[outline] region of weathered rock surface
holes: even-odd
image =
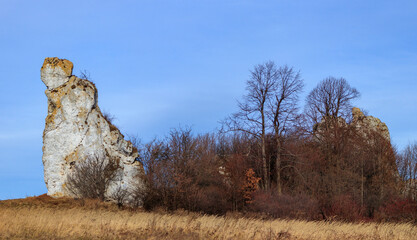
[[[332,123],[333,124],[337,123],[337,126],[350,127],[355,127],[362,136],[366,137],[371,137],[371,134],[376,133],[380,134],[384,138],[390,143],[390,134],[387,125],[377,118],[372,116],[367,116],[358,108],[354,107],[352,110],[352,120],[350,123],[341,117],[335,118],[331,118],[330,117],[331,121],[327,120],[324,117],[321,122],[315,125],[314,128],[315,135],[319,140],[323,137],[326,127],[332,127]]]
[[[73,65],[70,61],[56,58],[46,58],[41,69],[41,78],[47,88],[45,92],[48,99],[48,114],[45,120],[45,129],[43,135],[43,152],[44,178],[48,191],[48,195],[55,197],[72,196],[65,188],[67,176],[73,171],[72,166],[78,161],[82,161],[93,155],[101,155],[118,162],[117,178],[105,192],[110,197],[118,188],[125,189],[142,184],[140,176],[143,172],[143,165],[137,161],[138,153],[130,141],[126,141],[118,129],[105,119],[97,104],[97,89],[93,83],[85,79],[81,79],[71,74]]]
[[[377,118],[372,116],[365,116],[365,114],[358,108],[354,107],[352,110],[352,118],[353,116],[352,124],[358,128],[360,130],[366,134],[366,131],[373,131],[377,132],[383,136],[386,140],[390,141],[390,134],[387,125]]]

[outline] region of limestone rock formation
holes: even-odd
[[[390,134],[387,125],[377,118],[372,116],[367,116],[358,108],[354,107],[352,110],[352,120],[350,123],[341,117],[335,118],[331,118],[330,119],[323,118],[321,122],[314,125],[313,129],[318,140],[323,137],[326,127],[332,127],[332,125],[337,123],[337,126],[350,127],[355,127],[362,136],[366,137],[370,137],[370,134],[375,133],[375,132],[379,134],[389,142],[390,142]]]
[[[138,154],[137,149],[133,147],[131,141],[126,141],[118,129],[104,118],[97,103],[97,89],[93,83],[85,79],[80,79],[72,74],[73,65],[70,61],[56,58],[46,58],[41,69],[41,79],[47,87],[45,93],[48,100],[48,112],[45,122],[45,129],[43,135],[43,152],[44,178],[48,191],[48,195],[55,197],[72,196],[65,187],[67,177],[73,170],[72,166],[78,161],[83,161],[88,157],[94,155],[102,155],[110,159],[117,160],[117,178],[105,192],[109,197],[118,189],[125,189],[142,184],[140,177],[143,173],[143,165],[137,160]]]
[[[353,116],[352,124],[358,128],[360,130],[370,130],[375,131],[382,135],[386,140],[390,141],[390,136],[389,131],[387,125],[377,118],[372,116],[365,116],[365,114],[358,108],[354,107],[352,110],[352,118]]]

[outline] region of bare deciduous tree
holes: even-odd
[[[277,70],[275,63],[271,61],[255,66],[254,70],[250,72],[250,78],[247,82],[247,93],[244,97],[244,102],[238,102],[239,112],[235,113],[224,122],[228,130],[245,132],[258,139],[260,143],[262,163],[263,185],[264,189],[269,189],[270,185],[269,179],[270,175],[268,169],[266,155],[266,135],[267,129],[271,127],[267,118],[268,105],[272,97],[276,86]]]
[[[360,95],[356,88],[351,87],[347,81],[343,78],[338,79],[333,77],[328,77],[320,82],[310,93],[307,97],[306,102],[306,114],[314,123],[318,123],[324,118],[330,117],[335,118],[341,117],[347,120],[351,113],[351,107],[352,109],[351,101],[359,97]]]
[[[277,191],[279,195],[282,193],[281,174],[282,166],[281,161],[283,136],[288,130],[290,124],[294,122],[298,115],[298,106],[297,108],[299,94],[302,90],[304,85],[299,72],[295,71],[292,67],[284,66],[278,68],[275,75],[276,76],[274,90],[272,94],[273,96],[269,103],[270,109],[268,112],[273,126],[276,145],[276,155],[275,166],[277,181]]]
[[[397,166],[399,170],[399,175],[403,183],[404,188],[403,191],[404,195],[412,199],[417,200],[417,142],[413,143],[410,143],[403,151],[398,157],[397,162]]]
[[[280,183],[282,143],[283,135],[287,130],[289,124],[295,119],[297,111],[298,94],[302,91],[303,83],[299,73],[291,67],[285,66],[278,68],[274,62],[270,61],[263,64],[257,65],[251,73],[250,78],[247,82],[247,93],[244,97],[244,101],[239,103],[239,112],[235,113],[225,121],[228,130],[245,132],[256,138],[260,143],[262,163],[263,187],[266,190],[270,188],[270,169],[266,154],[267,136],[269,134],[274,136],[277,150],[275,162],[277,177],[277,189],[280,194],[281,190],[281,181]]]
[[[328,77],[320,82],[309,94],[307,97],[306,102],[305,114],[309,123],[305,130],[311,133],[314,138],[319,141],[329,169],[334,162],[336,164],[335,175],[337,177],[341,176],[342,154],[347,145],[346,142],[349,138],[352,128],[346,124],[346,120],[350,122],[351,116],[351,101],[360,95],[356,89],[350,86],[348,82],[343,78],[337,79],[333,77]]]

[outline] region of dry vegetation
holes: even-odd
[[[81,200],[63,199],[57,200],[44,195],[37,197],[32,197],[24,199],[0,201],[0,239],[7,239],[413,239],[417,234],[417,226],[410,224],[389,224],[361,223],[357,224],[337,222],[311,222],[295,220],[268,220],[254,219],[235,216],[220,217],[181,212],[176,212],[172,214],[156,212],[148,212],[125,210],[118,209],[116,205],[95,200]]]

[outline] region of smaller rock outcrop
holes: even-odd
[[[370,134],[376,133],[381,135],[384,139],[390,142],[390,134],[387,125],[377,118],[372,116],[367,116],[358,108],[354,107],[352,110],[352,120],[349,124],[345,119],[341,117],[333,118],[334,117],[323,118],[321,122],[314,125],[313,129],[315,135],[317,139],[321,139],[327,134],[333,134],[332,131],[326,133],[326,129],[331,129],[335,126],[342,127],[355,127],[358,132],[359,133],[366,138],[371,137]]]
[[[62,85],[68,81],[72,74],[73,67],[73,63],[65,59],[62,60],[55,57],[56,58],[46,58],[43,65],[41,69],[41,79],[47,87],[49,90],[49,88],[53,89],[58,87]]]
[[[354,107],[352,110],[352,124],[360,131],[364,132],[365,135],[367,131],[374,131],[382,135],[386,140],[390,141],[390,134],[387,125],[377,118],[372,116],[365,116],[365,114],[358,108]]]
[[[121,189],[127,190],[131,187],[141,185],[144,172],[142,164],[137,159],[139,154],[130,141],[126,141],[120,131],[104,117],[98,105],[98,96],[96,86],[87,79],[80,79],[72,74],[73,65],[69,60],[55,58],[46,58],[41,69],[41,79],[47,87],[45,93],[48,100],[48,113],[45,120],[45,129],[43,135],[43,153],[44,177],[49,195],[54,197],[71,196],[71,192],[66,189],[67,176],[72,173],[74,164],[94,155],[103,156],[110,161],[115,161],[117,165],[116,176],[106,191],[106,195],[110,196]]]

